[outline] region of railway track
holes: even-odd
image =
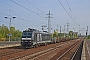
[[[55,58],[55,57],[58,57],[58,52],[60,55],[59,56],[61,55],[63,57],[63,55],[65,55],[66,53],[69,52],[69,50],[71,50],[72,48],[75,47],[75,44],[77,45],[78,42],[80,42],[79,41],[75,43],[73,42],[73,43],[71,43],[69,42],[69,45],[68,44],[61,45],[61,47],[60,48],[57,48],[53,50],[43,54],[45,54],[39,55],[33,58],[33,59],[27,59],[27,60],[41,60],[44,59],[44,60],[59,60],[59,59],[61,60],[60,58]],[[66,45],[69,46],[69,47],[65,47]],[[67,60],[67,59],[62,59],[62,60]],[[71,47],[72,45],[74,45],[73,47]],[[71,46],[69,46],[70,44]],[[65,48],[63,48],[64,46]],[[71,47],[71,48],[70,47]],[[69,49],[70,48],[70,49]],[[69,50],[68,50],[69,49]]]
[[[65,43],[58,46],[54,47],[52,47],[50,48],[36,53],[34,53],[26,56],[15,58],[10,59],[13,60],[13,59],[16,60],[16,59],[19,60],[26,60],[31,59],[29,60],[34,59],[38,57],[46,54],[58,49],[59,48],[63,46],[68,44],[69,43]]]
[[[73,60],[75,56],[77,51],[78,51],[78,49],[80,46],[82,42],[78,42],[78,44],[76,43],[72,46],[70,48],[57,58],[55,59],[58,60]]]
[[[36,53],[26,55],[21,57],[22,56],[11,59],[12,60],[17,60],[15,59],[20,60],[38,60],[40,58],[38,57],[44,56],[50,53],[54,52],[67,45],[70,45],[74,43],[75,42],[69,42],[62,44],[55,47],[44,50],[39,52],[34,52]],[[50,60],[52,58],[48,59],[50,58],[47,59]],[[41,58],[40,60],[42,60]]]
[[[0,50],[0,60],[5,60],[9,59],[11,55],[22,52],[25,50],[23,49],[19,46],[16,47],[12,47],[2,48]],[[8,58],[7,59],[7,57],[8,57]]]
[[[52,59],[53,57],[57,56],[58,53],[62,54],[63,53],[63,50],[66,50],[69,49],[73,44],[75,44],[81,40],[71,40],[72,41],[60,42],[61,43],[51,44],[52,45],[42,46],[37,48],[27,49],[26,50],[23,50],[23,49],[16,49],[16,51],[12,50],[12,52],[9,53],[9,52],[6,52],[5,54],[3,53],[1,54],[2,57],[0,57],[0,59],[5,60],[5,59],[8,59],[8,60],[42,60],[43,59],[43,60],[49,60]],[[60,52],[61,50],[62,52]],[[14,51],[14,52],[13,51]]]
[[[23,52],[23,50],[14,49],[13,51],[13,49],[9,49],[9,51],[7,48],[7,52],[5,51],[4,50],[1,54],[0,52],[0,57],[2,57],[8,55],[15,54],[13,53]]]

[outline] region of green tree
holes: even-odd
[[[55,30],[54,31],[53,37],[58,37],[58,32],[59,31]]]
[[[90,39],[90,35],[89,34],[87,38]]]
[[[0,25],[0,31],[1,35],[0,35],[2,38],[6,38],[9,31],[7,26],[4,26],[4,23],[1,27]]]
[[[19,30],[16,30],[15,27],[11,27],[10,30],[11,35],[12,34],[11,38],[13,39],[11,40],[17,40],[17,38],[20,38],[22,34],[23,33]]]
[[[69,35],[71,39],[75,37],[74,36],[73,33],[74,35],[73,31],[69,31]]]
[[[1,27],[0,25],[0,41],[3,37],[3,39],[8,39],[8,34],[12,34],[11,39],[14,40],[17,38],[20,38],[22,34],[23,33],[19,30],[16,30],[14,26],[13,28],[11,25],[10,30],[10,32],[7,26],[4,26],[4,23]]]

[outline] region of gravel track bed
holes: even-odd
[[[9,52],[5,56],[0,57],[0,60],[13,60],[13,59],[19,59],[20,58],[21,59],[22,57],[28,56],[32,54],[34,54],[44,50],[43,51],[51,48],[55,48],[56,46],[62,45],[62,44],[69,43],[63,46],[61,46],[61,48],[56,48],[56,50],[52,51],[52,52],[45,54],[43,53],[43,55],[40,56],[39,57],[35,58],[35,60],[38,60],[38,59],[41,60],[42,58],[41,57],[44,57],[43,60],[46,60],[46,59],[44,59],[44,58],[46,58],[50,60],[52,57],[54,57],[59,51],[63,51],[64,50],[67,49],[68,46],[71,45],[71,42],[72,42],[72,44],[78,41],[78,40],[70,40],[70,41],[65,41],[65,42],[56,43],[56,44],[50,44],[51,45],[41,46],[37,48],[31,48],[31,49],[20,49],[20,48],[16,48],[16,50],[15,50],[15,48],[6,49],[4,50],[3,48],[2,50],[0,49],[0,54],[3,51],[5,53],[5,52]],[[15,53],[10,53],[11,51]],[[17,50],[17,52],[15,52]],[[55,53],[55,52],[57,52]],[[3,54],[3,53],[2,53]],[[10,53],[10,54],[9,53]],[[28,58],[27,59],[28,59]],[[39,59],[40,58],[40,59]]]
[[[61,47],[49,52],[47,52],[48,53],[42,54],[41,56],[37,56],[36,58],[33,58],[33,59],[27,59],[27,60],[56,60],[56,59],[58,56],[62,55],[66,50],[68,50],[72,45],[74,45],[75,43],[78,43],[76,41],[73,41],[73,42],[72,41],[66,44],[62,45]],[[72,42],[72,43],[71,43]]]

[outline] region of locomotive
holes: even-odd
[[[21,46],[27,48],[34,47],[38,47],[36,46],[40,45],[48,43],[51,43],[52,42],[51,37],[51,35],[47,33],[43,32],[40,32],[39,30],[28,28],[29,29],[22,32]]]
[[[63,42],[64,41],[72,40],[78,38],[78,36],[76,35],[76,38],[75,38],[75,36],[74,36],[75,34],[73,35],[73,32],[68,35],[66,35],[65,33],[59,33],[54,31],[54,33],[53,34],[49,34],[49,33],[41,32],[42,31],[36,30],[36,29],[27,28],[29,29],[22,32],[21,46],[25,48],[37,47],[41,45],[46,45],[51,43],[57,43],[57,42],[61,42],[61,41]],[[53,37],[52,36],[53,36]],[[73,37],[74,36],[74,37]]]

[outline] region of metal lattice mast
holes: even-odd
[[[45,14],[49,16],[45,18],[48,18],[48,33],[51,33],[51,23],[50,18],[54,18],[49,15],[53,15],[51,14],[50,13],[50,9],[48,14]]]
[[[67,28],[67,33],[69,33],[69,26],[70,26],[68,22],[68,20],[66,24]]]

